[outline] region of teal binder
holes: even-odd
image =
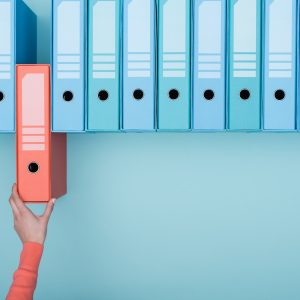
[[[81,133],[85,131],[86,86],[86,0],[52,0],[52,43],[51,47],[52,93],[52,132],[77,132]]]
[[[120,54],[120,32],[121,8],[120,1],[114,0],[110,1],[100,0],[88,0],[88,90],[87,113],[87,131],[118,131],[120,127]]]
[[[228,78],[229,82],[228,99],[228,130],[246,130],[255,131],[261,129],[261,46],[262,26],[261,22],[262,16],[262,0],[229,0],[229,41],[228,45],[229,59],[229,67]]]
[[[156,0],[124,0],[122,13],[123,17],[123,56],[122,63],[123,67],[122,86],[122,94],[123,98],[122,105],[122,129],[126,131],[154,131],[156,126],[155,122],[156,104],[156,46],[157,42],[156,35]]]
[[[158,29],[159,35],[158,58],[158,130],[189,130],[191,127],[191,103],[191,88],[190,84],[191,74],[190,58],[191,44],[191,5],[190,0],[158,0]]]
[[[297,21],[297,0],[265,0],[264,15],[264,60],[263,64],[264,68],[263,104],[264,109],[263,126],[264,130],[279,131],[294,131],[296,128],[296,90],[297,66],[296,62],[297,58]]]

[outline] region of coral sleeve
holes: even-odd
[[[18,268],[15,272],[13,278],[13,282],[8,293],[6,300],[32,300],[35,289],[37,284],[38,272],[39,266],[43,252],[43,245],[37,243],[27,242],[29,243],[24,243],[22,252],[20,258],[20,263]]]

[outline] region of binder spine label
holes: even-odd
[[[198,8],[198,28],[196,28],[198,35],[197,43],[198,55],[197,59],[198,63],[198,68],[197,72],[198,78],[207,79],[220,79],[222,76],[222,61],[223,59],[222,54],[222,50],[224,50],[222,46],[222,34],[223,26],[222,22],[223,18],[222,13],[222,5],[221,0],[217,1],[205,1],[201,2]],[[210,28],[209,35],[207,28]]]
[[[116,36],[116,5],[115,1],[98,1],[93,8],[93,22],[92,26],[93,30],[93,47],[92,45],[93,53],[92,59],[93,63],[93,72],[92,74],[93,78],[104,79],[116,79],[116,42],[115,44]]]
[[[21,112],[22,110],[21,118],[22,130],[21,134],[22,142],[22,151],[46,151],[46,146],[47,140],[45,134],[46,130],[45,117],[45,104],[44,95],[45,85],[44,87],[45,78],[44,74],[40,73],[33,74],[26,74],[22,80],[22,104]]]
[[[128,24],[127,33],[128,35],[127,40],[128,44],[127,61],[127,76],[130,78],[151,78],[151,61],[152,63],[151,54],[151,47],[153,43],[151,39],[151,25],[154,26],[154,25],[151,19],[151,0],[147,0],[145,1],[131,1],[128,5],[128,18],[127,16]],[[140,26],[137,24],[141,24]]]
[[[162,30],[163,38],[163,77],[168,78],[185,78],[187,74],[187,53],[186,40],[187,28],[186,15],[187,7],[186,0],[178,0],[176,1],[169,1],[164,5],[163,12],[163,32]],[[174,28],[176,28],[176,38],[174,38]]]
[[[257,78],[257,18],[256,13],[257,9],[256,5],[257,5],[256,1],[240,1],[235,4],[234,9],[234,41],[233,48],[234,46],[233,67],[233,77],[238,78]]]
[[[57,10],[57,79],[81,79],[81,66],[80,45],[81,41],[80,34],[81,29],[80,26],[81,25],[80,18],[80,10],[81,10],[79,1],[64,1],[59,4]]]
[[[12,5],[11,1],[4,1],[6,2],[0,1],[0,41],[1,39],[0,48],[0,80],[10,80],[12,77],[12,64],[13,58],[11,54],[14,47],[13,38],[13,34],[14,28],[13,24],[14,20],[12,13]]]
[[[269,26],[268,24],[269,31],[268,48],[269,50],[267,54],[269,62],[268,65],[268,78],[292,78],[294,69],[294,52],[293,50],[295,45],[293,41],[294,34],[293,29],[294,24],[293,19],[293,6],[292,0],[282,1],[276,1],[271,2],[269,9]]]

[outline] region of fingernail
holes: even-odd
[[[56,200],[54,197],[52,200],[53,204],[55,204]]]

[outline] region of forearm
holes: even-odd
[[[6,300],[29,300],[33,299],[33,295],[36,287],[38,274],[38,270],[43,251],[43,245],[36,243],[24,243],[23,249],[21,254],[19,267],[14,274],[13,281],[8,294]]]

